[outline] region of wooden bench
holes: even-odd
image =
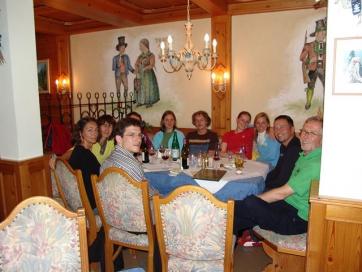
[[[283,235],[277,234],[272,231],[265,230],[258,227],[256,227],[253,229],[257,236],[261,237],[263,239],[262,244],[265,252],[268,256],[272,258],[272,263],[265,267],[264,272],[305,272],[306,250],[307,234],[293,235]]]

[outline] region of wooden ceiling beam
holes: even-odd
[[[50,14],[54,12],[55,11],[51,8],[46,6],[38,6],[34,8],[34,12],[35,16],[42,16]]]
[[[142,16],[138,13],[130,9],[105,0],[39,0],[40,3],[49,7],[73,14],[86,18],[92,19],[96,21],[108,24],[113,26],[122,27],[134,26],[142,24]]]
[[[117,27],[102,23],[94,21],[91,22],[76,24],[71,25],[67,26],[67,31],[71,34],[77,34],[93,32],[107,30],[113,29]]]
[[[212,16],[222,15],[227,13],[227,2],[223,0],[192,0],[192,2],[200,7],[206,11]]]
[[[63,25],[46,19],[39,16],[36,16],[35,19],[35,26],[36,32],[43,33],[60,35],[68,33],[66,27]]]
[[[228,4],[228,15],[238,15],[258,13],[271,12],[291,10],[304,9],[314,8],[315,0],[287,0],[289,1],[283,0],[263,0],[259,1],[249,2],[244,2],[232,4]]]
[[[185,10],[179,10],[175,11],[166,12],[158,13],[153,13],[145,15],[143,15],[143,24],[151,24],[162,23],[178,21],[186,21],[187,19],[187,15]],[[191,22],[194,19],[199,19],[206,18],[210,17],[210,15],[200,8],[196,8],[191,10],[190,11]]]

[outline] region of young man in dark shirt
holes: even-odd
[[[281,143],[280,150],[280,155],[276,166],[267,176],[265,182],[265,191],[268,191],[272,189],[277,188],[285,184],[289,179],[291,175],[292,171],[301,151],[301,147],[300,140],[295,136],[295,132],[294,123],[291,117],[287,115],[281,115],[274,119],[274,133],[277,140]]]

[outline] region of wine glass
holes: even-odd
[[[163,153],[160,149],[160,151],[162,154],[162,158],[165,162],[166,161],[169,159],[170,155],[170,150],[168,149],[163,149]]]
[[[165,151],[165,147],[161,144],[159,147],[159,152],[163,155]]]

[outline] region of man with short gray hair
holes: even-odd
[[[286,235],[291,234],[298,234],[307,232],[309,209],[309,198],[311,182],[320,178],[321,155],[323,124],[323,120],[317,115],[306,120],[300,133],[300,138],[302,151],[296,163],[292,173],[287,183],[282,186],[263,193],[257,196],[252,195],[241,201],[235,201],[234,224],[234,232],[239,233],[237,231],[251,229],[258,224],[262,229],[271,230],[277,233]]]

